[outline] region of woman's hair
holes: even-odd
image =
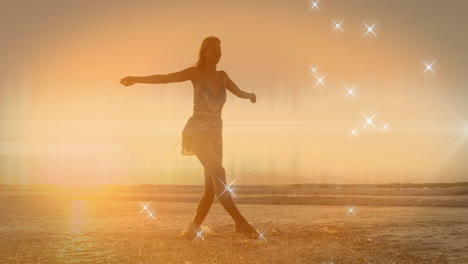
[[[205,66],[205,58],[203,55],[208,46],[212,43],[216,43],[221,44],[221,43],[220,39],[214,36],[211,36],[207,37],[202,41],[199,52],[199,56],[198,60],[195,64],[195,66],[202,68],[206,67]]]

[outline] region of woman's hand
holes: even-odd
[[[129,86],[134,84],[137,83],[137,77],[132,76],[128,76],[126,77],[121,79],[120,83],[126,86]]]
[[[256,97],[255,93],[251,93],[249,98],[252,103],[255,103],[256,101]]]

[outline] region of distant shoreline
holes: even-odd
[[[401,184],[303,184],[281,185],[233,185],[236,194],[238,203],[251,204],[319,205],[375,206],[406,206],[429,207],[468,207],[468,182],[461,183]],[[180,202],[197,203],[204,189],[204,185],[145,185],[104,185],[85,187],[67,187],[55,185],[0,185],[0,198],[5,199],[19,199],[23,200],[40,199],[104,200],[131,201]]]
[[[449,182],[445,183],[394,183],[372,184],[350,184],[328,183],[307,183],[285,184],[267,185],[269,184],[256,184],[240,185],[243,186],[250,186],[254,187],[269,186],[278,186],[285,187],[283,186],[296,187],[307,187],[320,186],[325,187],[329,186],[334,187],[339,186],[344,187],[367,186],[391,188],[440,188],[463,187],[468,187],[468,182]],[[90,187],[125,187],[134,188],[157,187],[166,187],[170,186],[175,187],[181,187],[202,186],[204,185],[194,185],[172,184],[131,184],[127,185],[123,184],[99,184],[97,185],[90,185]],[[53,188],[66,187],[58,184],[30,184],[26,185],[16,184],[0,184],[0,190],[3,190],[5,188],[22,188],[26,187],[49,188]]]

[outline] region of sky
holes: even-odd
[[[195,156],[181,156],[181,132],[193,110],[193,88],[191,82],[160,84],[138,84],[126,87],[118,83],[122,77],[172,73],[191,66],[196,62],[200,44],[205,37],[216,36],[221,39],[222,58],[217,68],[225,71],[242,90],[256,93],[257,103],[229,94],[223,110],[223,161],[228,181],[235,179],[237,184],[348,183],[411,183],[468,181],[468,107],[467,68],[468,24],[466,1],[409,0],[405,1],[339,0],[320,0],[317,8],[311,8],[311,1],[207,1],[149,1],[103,0],[97,1],[57,0],[19,1],[1,0],[0,7],[5,11],[0,18],[0,154],[0,184],[49,184],[72,185],[115,184],[204,184],[203,168]],[[373,125],[366,126],[364,116],[374,116]],[[342,21],[342,30],[334,28],[333,21]],[[347,95],[346,87],[355,87],[354,95]],[[425,63],[434,62],[432,71],[426,71]],[[376,26],[367,35],[365,24]],[[324,85],[316,82],[324,75]]]

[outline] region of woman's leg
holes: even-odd
[[[197,227],[200,226],[206,217],[210,209],[214,199],[215,193],[214,187],[211,176],[209,174],[207,170],[205,168],[204,172],[205,176],[205,189],[203,194],[199,202],[197,207],[196,212],[191,223],[193,225]]]
[[[226,178],[226,172],[214,150],[207,139],[199,140],[193,143],[192,147],[193,151],[212,179],[216,196],[222,205],[236,223],[236,227],[245,233],[249,233],[256,237],[256,230],[248,224],[246,220],[239,211],[234,202],[229,192],[225,192]]]

